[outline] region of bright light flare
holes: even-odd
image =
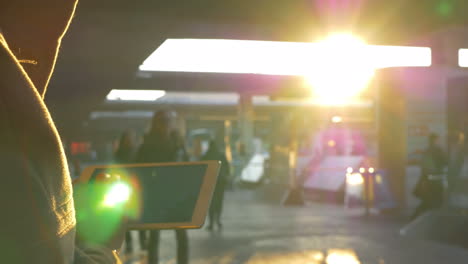
[[[353,185],[362,185],[364,183],[364,179],[362,175],[359,173],[350,173],[352,174],[348,174],[346,178],[348,184]]]
[[[109,92],[109,93],[106,98],[109,101],[155,101],[160,98],[164,96],[166,92],[162,90],[120,90],[114,89]]]
[[[105,207],[114,207],[125,202],[129,200],[131,192],[131,191],[130,187],[126,184],[120,182],[115,184],[109,189],[104,198],[103,205]]]
[[[343,104],[359,95],[365,89],[375,73],[375,69],[372,56],[367,51],[367,46],[365,42],[358,38],[350,34],[337,34],[329,37],[317,45],[314,59],[311,63],[310,71],[306,78],[307,83],[312,87],[315,95],[321,100],[330,104]]]
[[[431,65],[431,49],[426,47],[386,46],[367,45],[364,41],[350,34],[336,34],[318,43],[217,39],[167,39],[140,65],[139,70],[145,72],[198,72],[254,74],[304,76],[307,84],[312,86],[321,103],[325,105],[345,105],[361,92],[368,84],[374,75],[376,69],[394,67],[426,67]]]

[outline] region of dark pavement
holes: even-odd
[[[468,263],[468,250],[459,247],[438,242],[401,237],[398,230],[405,224],[401,221],[384,219],[379,217],[364,218],[359,210],[347,210],[335,205],[309,204],[303,207],[283,207],[279,205],[258,202],[251,191],[227,192],[222,231],[211,233],[205,229],[189,231],[191,263],[208,264],[215,263],[226,264],[237,263],[260,264],[268,263],[275,264],[289,263],[330,264],[345,264],[370,263],[381,264],[394,263],[399,264]],[[173,231],[163,231],[162,236],[161,251],[162,259],[160,263],[175,263],[175,236]],[[137,252],[127,258],[126,263],[145,263],[145,252]]]

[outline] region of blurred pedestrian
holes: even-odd
[[[447,177],[448,190],[448,195],[452,194],[459,182],[458,182],[461,177],[466,171],[466,156],[467,156],[465,140],[465,134],[458,130],[455,134],[455,142],[451,145],[450,150],[448,170]]]
[[[146,136],[136,155],[136,162],[141,163],[168,162],[187,161],[187,156],[182,136],[177,131],[175,119],[176,117],[174,112],[168,111],[157,111],[152,118],[150,130]],[[177,264],[184,264],[188,263],[188,242],[187,231],[182,229],[183,230],[175,230],[177,245]],[[150,232],[148,249],[149,247],[148,260],[148,264],[156,264],[159,260],[159,246],[160,230],[151,230]]]
[[[203,156],[203,143],[201,138],[196,137],[193,141],[193,145],[190,157],[190,161],[200,161]]]
[[[135,153],[136,149],[135,134],[133,130],[126,130],[121,136],[116,150],[114,154],[114,163],[119,164],[129,164],[135,162]],[[133,245],[132,241],[131,232],[127,231],[125,235],[125,242],[126,246],[125,249],[126,253],[131,253],[133,250]],[[145,239],[144,231],[140,231],[140,248],[145,249],[145,243],[144,237]]]
[[[447,165],[447,157],[443,150],[439,145],[439,136],[433,133],[429,135],[429,145],[423,154],[421,166],[421,176],[414,190],[413,194],[421,200],[420,205],[415,210],[412,219],[414,219],[426,212],[430,210],[435,209],[441,206],[444,198],[444,183],[445,179],[444,170]]]
[[[209,211],[209,221],[208,230],[212,231],[215,223],[217,225],[218,229],[222,229],[221,217],[223,206],[224,194],[226,186],[230,173],[229,164],[225,155],[219,151],[218,147],[214,140],[211,140],[207,151],[202,158],[202,160],[214,160],[221,161],[221,166],[215,189],[211,203]]]
[[[118,164],[127,164],[135,162],[136,142],[135,138],[136,138],[134,131],[130,130],[126,130],[121,136],[116,150],[114,154],[114,162]]]

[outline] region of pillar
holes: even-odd
[[[302,116],[297,114],[293,114],[289,121],[288,127],[289,129],[288,156],[288,167],[289,187],[283,199],[282,204],[286,206],[300,206],[304,205],[303,190],[298,181],[297,168],[297,159],[299,143],[299,133],[302,128],[303,124]]]
[[[240,137],[240,142],[245,149],[246,155],[249,156],[254,152],[253,146],[254,128],[254,114],[253,103],[251,94],[240,94],[239,98],[238,109],[238,114]]]
[[[406,206],[406,175],[407,153],[407,121],[406,100],[404,92],[398,83],[391,71],[383,71],[380,74],[376,89],[378,89],[378,95],[376,99],[376,104],[377,118],[376,122],[377,126],[378,160],[378,168],[384,170],[389,180],[390,188],[397,205],[396,209],[403,210]]]

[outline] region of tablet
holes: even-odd
[[[146,164],[110,165],[103,165],[87,167],[76,182],[85,183],[101,182],[102,177],[112,179],[110,182],[119,188],[119,181],[123,187],[117,190],[117,195],[131,197],[133,201],[137,205],[138,209],[129,225],[129,229],[195,229],[203,226],[215,187],[220,165],[220,161],[203,161],[199,162],[156,163]],[[128,183],[129,188],[124,187],[123,182]]]

